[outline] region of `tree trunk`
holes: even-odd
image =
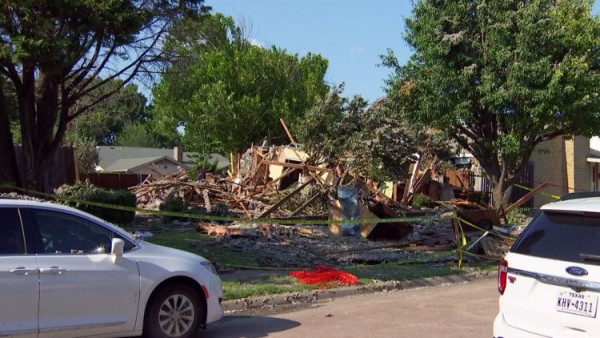
[[[510,197],[512,189],[512,184],[506,182],[497,177],[489,177],[492,187],[492,191],[493,203],[494,209],[499,210],[504,207],[508,205],[510,201]]]
[[[27,189],[39,192],[51,192],[53,187],[48,183],[51,174],[52,161],[58,148],[58,144],[55,140],[56,119],[58,108],[57,102],[58,98],[58,82],[54,76],[41,73],[36,81],[33,69],[32,67],[23,69],[23,81],[22,90],[18,92],[19,111],[21,119],[22,147],[23,155],[23,186]],[[36,90],[36,82],[41,84],[39,90]]]
[[[21,185],[19,178],[19,176],[12,134],[10,127],[10,123],[8,115],[6,98],[4,94],[4,84],[2,79],[0,77],[0,163],[3,163],[0,166],[0,184],[5,184],[17,186]]]

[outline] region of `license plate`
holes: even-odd
[[[556,311],[564,312],[595,318],[597,309],[598,297],[595,295],[588,294],[571,291],[559,291],[557,298],[556,307]]]

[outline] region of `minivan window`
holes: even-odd
[[[43,253],[48,254],[99,254],[110,253],[112,242],[112,238],[123,238],[109,229],[88,220],[68,214],[44,210],[35,210],[33,213],[35,221],[39,230],[43,248]],[[125,240],[125,251],[131,250],[134,246],[129,241]]]
[[[582,256],[600,256],[600,217],[588,215],[548,211],[542,211],[531,223],[520,236],[511,249],[512,252],[544,258],[554,259],[573,262],[583,262]]]
[[[0,255],[9,255],[24,254],[26,250],[20,218],[17,208],[0,208]]]

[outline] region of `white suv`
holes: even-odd
[[[0,199],[0,336],[37,337],[75,337],[96,336],[109,337],[142,335],[149,337],[194,337],[199,327],[219,319],[224,315],[221,308],[222,292],[221,281],[209,261],[197,255],[156,245],[132,238],[127,232],[98,218],[75,209],[50,203]]]
[[[494,322],[493,337],[600,337],[600,320],[598,312],[598,297],[600,293],[600,197],[569,199],[545,205],[517,239],[504,259],[500,262],[498,276],[498,288],[500,293],[499,312]]]

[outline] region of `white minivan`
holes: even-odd
[[[203,257],[136,239],[120,228],[96,217],[72,208],[52,203],[7,199],[0,199],[0,336],[33,337],[83,337],[98,336],[107,337],[130,336],[165,337],[189,337],[197,335],[198,329],[223,317],[221,281],[211,263]]]
[[[499,312],[494,321],[493,337],[600,337],[600,320],[598,312],[598,298],[600,294],[600,197],[591,197],[579,198],[575,195],[542,207],[539,213],[519,236],[499,266],[498,278],[499,300]]]

